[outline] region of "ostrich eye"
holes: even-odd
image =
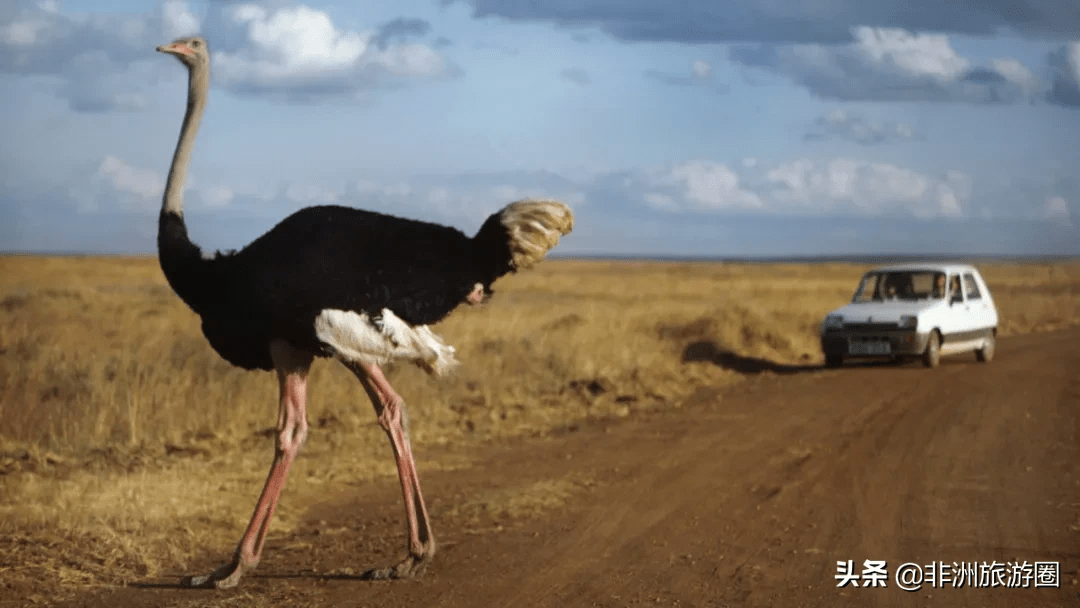
[[[199,47],[201,43],[200,42],[199,40],[194,40],[191,42],[191,46],[195,47]]]

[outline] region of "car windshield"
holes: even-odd
[[[902,300],[939,299],[945,297],[945,273],[926,270],[913,270],[911,271],[876,271],[868,273],[864,276],[853,298],[853,302],[864,302],[890,300]]]

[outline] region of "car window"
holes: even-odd
[[[952,301],[962,301],[962,293],[960,277],[959,275],[950,275],[948,280],[949,288],[949,299]]]
[[[937,280],[944,277],[943,273],[920,269],[914,270],[874,271],[864,275],[853,297],[853,302],[864,302],[894,300],[915,300],[943,297],[937,294]]]
[[[863,277],[853,297],[853,302],[867,302],[871,300],[877,290],[877,286],[878,276],[873,274],[868,274]]]
[[[910,280],[907,285],[907,295],[912,298],[924,299],[932,296],[933,289],[936,273],[928,272],[916,272],[910,274]]]
[[[935,272],[933,275],[933,283],[930,296],[935,299],[942,299],[946,297],[947,293],[947,278],[944,272]]]
[[[871,272],[864,276],[853,298],[854,302],[866,302],[883,299],[887,288],[885,278],[881,273]]]
[[[981,294],[977,284],[972,273],[964,273],[964,282],[966,294],[966,298],[969,300],[981,299]]]

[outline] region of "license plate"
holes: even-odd
[[[876,340],[874,341],[849,341],[849,354],[854,355],[887,355],[891,353],[891,344],[887,341]]]

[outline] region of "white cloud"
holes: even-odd
[[[155,198],[163,194],[164,182],[159,174],[153,170],[137,168],[129,165],[117,157],[109,155],[104,158],[98,168],[96,175],[107,180],[116,191],[133,193],[145,200]]]
[[[977,66],[954,50],[946,34],[914,34],[903,29],[858,27],[852,30],[854,42],[842,45],[803,44],[771,46],[736,46],[731,49],[730,56],[734,61],[780,74],[807,88],[819,97],[846,100],[905,101],[961,101],[975,103],[1001,103],[1029,99],[1034,91],[1033,78],[1027,68],[1014,59],[997,59],[988,67]]]
[[[688,209],[703,210],[746,210],[763,208],[763,204],[758,195],[741,187],[739,175],[732,170],[725,164],[707,161],[694,161],[671,168],[669,175],[660,182],[678,187],[684,197],[684,204]]]
[[[55,2],[0,12],[0,72],[49,75],[61,79],[57,91],[78,111],[102,111],[144,108],[143,91],[153,80],[131,70],[136,63],[160,61],[151,50],[161,43],[204,29],[213,34],[215,82],[244,94],[261,94],[310,103],[329,98],[354,98],[373,88],[399,85],[409,80],[453,75],[460,71],[432,47],[405,39],[424,35],[430,26],[422,20],[395,20],[373,31],[357,32],[336,26],[329,13],[303,5],[282,2],[230,3],[222,10],[210,10],[207,23],[202,23],[184,0],[170,0],[152,5],[155,12],[139,14],[111,13],[81,13],[59,10]]]
[[[152,48],[162,42],[160,32],[170,30],[172,23],[189,24],[193,18],[183,2],[166,3],[159,14],[90,13],[62,12],[56,2],[42,2],[34,6],[23,6],[17,10],[0,14],[0,71],[21,75],[44,75],[43,86],[68,102],[75,111],[97,112],[119,110],[140,110],[147,107],[145,89],[152,80],[132,69],[133,65],[152,57]]]
[[[474,201],[487,208],[493,205],[501,206],[511,202],[528,198],[552,198],[571,204],[585,204],[585,198],[581,193],[567,190],[554,190],[541,186],[529,186],[501,184],[490,188],[463,189],[460,195],[465,200]]]
[[[426,45],[418,44],[402,44],[373,55],[371,59],[372,63],[381,66],[391,73],[403,76],[416,77],[427,77],[441,75],[447,72],[447,62],[443,56]]]
[[[763,203],[757,194],[744,188],[740,182],[740,176],[726,164],[708,160],[698,160],[676,165],[648,169],[638,178],[627,178],[626,188],[643,190],[641,195],[646,204],[657,209],[667,211],[741,211],[762,209]]]
[[[929,76],[944,80],[955,80],[964,74],[970,66],[970,61],[958,55],[951,46],[947,36],[930,34],[912,34],[904,30],[884,28],[872,28],[863,26],[855,28],[853,34],[856,40],[854,44],[854,55],[869,59],[872,63],[884,66],[893,66],[900,71],[915,77]]]
[[[1036,93],[1040,86],[1037,79],[1028,68],[1018,61],[1014,59],[994,59],[991,63],[992,69],[1010,82],[1015,83],[1025,94],[1025,96],[1030,96]]]
[[[448,188],[441,186],[428,191],[427,200],[433,204],[437,205],[442,204],[450,200],[450,194]]]
[[[454,70],[445,57],[430,47],[419,43],[389,44],[377,38],[376,32],[360,33],[341,29],[335,26],[328,13],[302,5],[271,10],[252,4],[242,4],[226,12],[232,23],[246,28],[246,44],[238,50],[218,52],[215,56],[215,67],[222,83],[240,92],[280,94],[293,101],[310,101],[321,96],[354,95],[363,89],[388,83],[388,79],[436,77],[451,74]]]
[[[44,18],[25,18],[21,20],[13,21],[0,27],[0,42],[10,47],[30,47],[38,43],[44,36],[49,24]]]
[[[807,159],[799,159],[771,169],[766,174],[766,180],[781,185],[787,189],[786,194],[789,199],[802,199],[802,202],[809,202],[809,193],[807,177],[814,167],[813,161]]]
[[[585,196],[562,180],[555,187],[541,183],[548,175],[510,174],[470,174],[453,177],[416,176],[407,183],[378,183],[360,180],[349,183],[339,197],[339,203],[396,215],[456,225],[466,231],[475,230],[486,217],[508,203],[525,198],[553,198],[578,207],[587,203]]]
[[[101,54],[122,67],[146,55],[146,49],[153,36],[148,24],[159,17],[151,16],[135,16],[112,13],[85,14],[60,12],[55,3],[43,3],[33,8],[23,8],[9,17],[6,22],[0,22],[0,71],[21,74],[59,74],[72,61],[87,53]]]
[[[923,139],[912,126],[903,123],[885,122],[868,122],[860,116],[852,114],[841,109],[834,109],[817,118],[813,126],[804,136],[804,140],[811,141],[826,140],[836,138],[847,140],[863,145],[869,145],[900,141]]]
[[[1072,42],[1067,45],[1067,52],[1069,71],[1073,83],[1080,85],[1080,42]]]
[[[80,212],[112,211],[149,212],[160,207],[165,187],[165,177],[156,170],[136,166],[114,155],[106,155],[98,164],[94,171],[77,178],[68,189],[68,194]],[[228,206],[239,197],[260,198],[267,201],[277,195],[266,193],[265,186],[245,188],[219,184],[202,188],[195,176],[189,178],[185,188],[186,206],[193,208],[220,208]],[[316,187],[294,185],[286,190],[285,195],[294,201],[323,202],[327,200],[327,190]]]
[[[198,33],[200,26],[200,20],[189,10],[187,2],[182,0],[170,0],[163,3],[162,8],[163,33],[166,41],[185,36],[191,36]]]
[[[385,186],[378,189],[384,196],[401,197],[406,197],[410,196],[413,190],[411,186],[405,183],[400,184]]]
[[[226,206],[235,199],[237,193],[228,187],[219,185],[211,187],[204,192],[201,197],[203,203],[208,207],[221,207]]]
[[[709,89],[722,94],[729,92],[730,88],[726,83],[716,82],[711,79],[713,67],[710,62],[700,59],[695,59],[691,63],[689,72],[670,72],[654,69],[647,69],[644,73],[646,77],[669,85],[688,87],[700,87]]]
[[[529,197],[556,198],[578,209],[588,205],[594,215],[608,213],[634,222],[679,221],[660,219],[667,215],[696,214],[704,221],[712,214],[745,214],[806,217],[885,217],[903,219],[979,218],[994,222],[1020,218],[1045,220],[1072,227],[1069,183],[1058,180],[1057,190],[1043,190],[1037,199],[1045,202],[1023,209],[1001,203],[1021,199],[1014,188],[995,199],[990,183],[977,186],[969,175],[955,170],[933,175],[898,165],[849,157],[797,158],[781,163],[744,159],[728,164],[707,159],[611,173],[592,173],[574,182],[547,172],[514,172],[449,176],[414,176],[407,182],[352,181],[347,183],[287,182],[270,191],[267,184],[218,183],[209,187],[191,180],[186,192],[190,208],[216,210],[228,207],[236,213],[276,220],[301,207],[322,204],[339,204],[455,226],[471,234],[486,217],[511,201]],[[70,189],[69,195],[83,213],[127,212],[150,218],[159,206],[164,185],[162,175],[109,154]]]
[[[159,205],[164,188],[164,181],[159,173],[153,170],[135,167],[112,155],[106,155],[98,165],[94,173],[85,180],[81,180],[69,188],[69,194],[81,212],[92,212],[107,208],[117,208],[133,211],[146,210]]]
[[[285,190],[284,195],[288,200],[305,205],[330,204],[337,203],[341,195],[335,190],[319,185],[296,183],[292,183]]]
[[[1047,94],[1047,98],[1050,102],[1065,106],[1080,107],[1080,41],[1074,41],[1060,47],[1050,54],[1048,58],[1048,64],[1053,74],[1052,88]]]
[[[802,158],[771,165],[762,162],[744,163],[738,171],[722,163],[708,160],[698,160],[671,166],[653,168],[628,174],[619,184],[624,196],[637,196],[645,206],[664,211],[730,212],[754,212],[774,214],[831,214],[872,216],[889,215],[929,218],[966,216],[972,189],[970,177],[953,170],[940,176],[926,175],[911,169],[891,164],[842,157],[818,160]]]
[[[1080,10],[1072,0],[1025,0],[1021,2],[999,0],[928,2],[924,0],[817,0],[809,3],[784,0],[741,0],[737,2],[720,2],[716,0],[681,0],[677,2],[659,2],[655,0],[614,0],[583,2],[579,0],[457,0],[471,4],[479,17],[500,16],[517,21],[553,22],[574,28],[596,28],[624,41],[674,42],[688,44],[741,42],[746,41],[835,43],[844,41],[852,27],[864,25],[989,36],[1007,30],[1045,39],[1075,38],[1080,31]]]
[[[1046,219],[1066,225],[1071,225],[1071,214],[1068,203],[1062,196],[1052,196],[1047,198],[1044,210],[1044,216]]]
[[[337,70],[350,66],[364,54],[368,42],[357,33],[339,31],[333,24],[328,14],[305,6],[299,6],[271,12],[257,5],[246,4],[233,8],[232,19],[235,23],[247,24],[249,39],[253,47],[264,57],[259,63],[264,69],[281,70],[286,74],[305,69],[314,71]],[[220,54],[222,65],[228,65],[229,55]]]
[[[966,201],[971,199],[973,195],[973,179],[968,175],[962,172],[954,170],[950,170],[946,172],[944,182],[960,200]]]
[[[955,171],[944,179],[931,177],[912,170],[887,163],[876,163],[854,158],[838,158],[823,162],[815,162],[809,159],[800,159],[777,167],[766,174],[766,179],[775,185],[769,196],[778,203],[805,208],[809,207],[829,211],[844,211],[862,214],[908,214],[918,217],[958,217],[963,215],[968,193],[953,184],[963,182],[964,176]]]
[[[712,65],[706,61],[698,59],[693,61],[692,66],[692,71],[695,76],[702,79],[707,78],[711,75],[712,69]]]
[[[59,91],[62,97],[67,99],[70,107],[76,111],[89,112],[122,111],[136,111],[145,109],[149,105],[146,94],[138,88],[142,85],[135,85],[120,76],[124,72],[124,68],[114,61],[104,52],[95,50],[81,53],[71,58],[63,67],[62,76],[63,80]]]

